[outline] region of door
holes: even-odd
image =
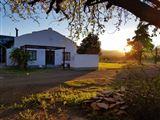
[[[55,51],[47,50],[46,53],[46,65],[54,65],[55,63]]]

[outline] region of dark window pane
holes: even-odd
[[[37,60],[37,51],[35,50],[27,50],[29,54],[29,59],[30,61],[34,61]]]

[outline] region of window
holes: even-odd
[[[70,52],[66,52],[64,53],[65,61],[70,61]]]
[[[32,61],[36,60],[37,58],[37,51],[35,50],[27,50],[29,54],[29,60]]]

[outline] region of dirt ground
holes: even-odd
[[[18,74],[8,73],[0,73],[0,104],[11,104],[20,100],[20,98],[36,93],[42,92],[50,89],[61,84],[62,83],[66,81],[72,80],[85,79],[97,78],[98,79],[111,79],[114,75],[112,71],[105,71],[107,70],[101,71],[80,71],[66,70],[58,69],[54,69],[52,70],[31,72],[31,73]]]
[[[18,102],[22,97],[30,96],[29,95],[42,92],[47,91],[53,88],[62,84],[66,81],[75,80],[86,79],[104,79],[109,81],[118,80],[126,80],[132,78],[142,78],[142,76],[146,77],[147,78],[152,78],[158,75],[160,75],[160,67],[155,66],[151,66],[146,69],[145,68],[145,73],[140,72],[143,70],[133,69],[132,70],[126,69],[122,70],[122,69],[103,70],[91,71],[82,71],[55,69],[44,70],[31,72],[32,73],[25,73],[21,74],[9,73],[0,72],[0,104],[13,104],[14,102]]]
[[[78,71],[70,70],[54,69],[33,71],[29,73],[26,72],[18,74],[16,73],[0,72],[0,105],[7,104],[7,105],[12,104],[21,100],[22,97],[24,97],[28,96],[32,94],[39,93],[47,91],[52,91],[53,88],[62,84],[66,81],[94,79],[98,80],[103,79],[107,80],[107,84],[112,82],[115,80],[130,80],[142,78],[147,79],[145,78],[151,79],[160,75],[160,66],[148,66],[143,69],[139,68],[111,69],[102,70],[90,71]],[[80,114],[75,112],[71,111],[71,113],[66,113],[70,116],[72,116],[72,120],[86,120],[81,118],[83,117],[78,118],[76,117]],[[8,120],[8,115],[10,115],[10,112],[14,115],[13,111],[8,112],[3,112],[3,116],[7,117]],[[75,119],[73,113],[75,113]],[[12,114],[11,117],[12,119]]]

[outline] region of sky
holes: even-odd
[[[0,35],[8,35],[15,36],[15,28],[18,28],[19,30],[19,35],[24,35],[22,34],[30,33],[34,31],[37,31],[46,29],[51,28],[56,31],[66,36],[67,37],[69,36],[69,32],[67,28],[68,25],[66,21],[62,22],[55,22],[53,18],[54,17],[48,17],[47,20],[44,16],[44,18],[39,20],[39,24],[30,19],[24,20],[20,19],[20,21],[12,21],[9,17],[3,16],[4,15],[0,13]],[[125,48],[127,44],[126,41],[126,39],[131,38],[134,36],[134,32],[136,29],[138,22],[133,21],[135,20],[129,20],[124,26],[124,24],[120,27],[120,31],[115,31],[115,27],[113,23],[111,22],[106,24],[106,29],[105,33],[99,36],[99,40],[101,41],[101,48],[105,50],[115,50],[124,51]],[[159,37],[155,37],[153,38],[153,42],[156,46],[159,45],[160,45],[160,35],[157,36]],[[74,41],[79,45],[81,40],[77,41]]]

